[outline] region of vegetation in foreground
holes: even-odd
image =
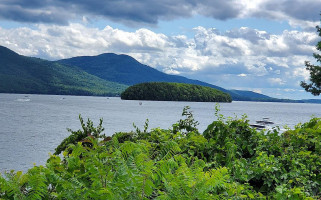
[[[219,90],[213,88],[197,85],[180,83],[158,82],[148,82],[144,83],[138,84],[131,86],[121,93],[121,98],[127,100],[145,100],[168,101],[184,101],[207,102],[231,102],[232,100],[231,96],[228,94]]]
[[[116,133],[111,138],[103,135],[102,119],[96,128],[89,119],[86,124],[80,116],[82,129],[77,131],[71,131],[71,135],[62,142],[56,149],[55,155],[51,155],[47,162],[46,166],[36,166],[30,169],[24,175],[21,171],[5,173],[0,179],[0,199],[7,199],[175,199],[321,199],[321,119],[313,118],[307,123],[299,124],[292,130],[288,130],[282,133],[277,129],[265,132],[256,130],[251,128],[246,117],[240,119],[234,118],[225,119],[216,112],[217,120],[210,124],[202,135],[197,128],[198,123],[193,118],[192,113],[187,106],[183,112],[184,119],[180,120],[167,130],[158,128],[148,131],[148,121],[142,129],[127,133],[123,132]],[[62,152],[63,157],[57,156]]]

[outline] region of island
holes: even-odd
[[[205,102],[232,102],[232,98],[231,98],[230,94],[221,91],[213,88],[198,85],[181,83],[161,82],[149,82],[147,83],[142,83],[131,86],[121,93],[121,99],[126,100],[141,100],[164,101],[182,101]]]

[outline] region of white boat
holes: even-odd
[[[16,99],[16,101],[23,102],[27,102],[31,100],[27,98],[18,98],[20,99]]]
[[[256,123],[261,124],[265,124],[263,125],[270,124],[275,124],[271,121],[269,121],[269,118],[263,118],[263,120],[256,121]]]
[[[266,128],[266,125],[270,125],[275,123],[271,121],[269,121],[269,118],[263,118],[263,120],[259,120],[255,122],[258,124],[251,124],[250,126],[254,128],[256,128],[260,130]]]
[[[260,129],[264,129],[266,126],[265,125],[257,124],[251,124],[250,126],[254,128]]]

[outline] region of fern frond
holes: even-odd
[[[178,153],[182,152],[181,151],[181,150],[178,144],[174,141],[168,141],[164,143],[161,146],[161,150],[159,152],[159,156],[158,154],[159,160],[167,160],[171,158]]]
[[[39,167],[35,167],[29,170],[27,174],[28,178],[27,189],[28,187],[27,199],[33,200],[38,199],[43,199],[46,195],[48,191],[47,179],[44,173],[45,169],[45,168],[41,166]]]

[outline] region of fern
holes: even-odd
[[[27,199],[42,199],[47,195],[48,191],[48,186],[47,179],[45,173],[46,169],[44,167],[40,166],[41,167],[35,167],[29,170],[27,175],[28,177],[28,182],[26,187],[28,192],[27,193]]]
[[[171,158],[178,153],[182,151],[181,150],[178,144],[174,141],[168,141],[164,143],[163,142],[160,146],[160,149],[158,153],[158,159],[161,160],[167,160]]]
[[[142,132],[118,133],[103,140],[100,134],[103,130],[101,126],[102,120],[97,128],[89,119],[86,124],[81,118],[82,130],[73,132],[71,137],[63,143],[63,152],[61,156],[51,155],[47,162],[46,167],[35,166],[26,173],[12,171],[0,176],[0,199],[126,199],[140,200],[151,199],[284,199],[288,198],[299,199],[316,199],[320,198],[321,163],[320,159],[321,149],[320,136],[321,120],[312,118],[311,122],[299,125],[293,130],[288,130],[281,135],[276,129],[265,134],[250,128],[245,118],[240,120],[229,118],[224,122],[221,116],[218,121],[212,122],[202,136],[198,131],[173,129],[165,130],[157,128],[147,132],[147,128]],[[85,136],[80,141],[78,136]]]
[[[16,174],[13,170],[9,172],[6,172],[5,174],[5,178],[2,178],[1,176],[0,187],[0,197],[11,199],[11,198],[16,199],[24,199],[26,194],[29,192],[27,190],[28,176],[22,173],[22,171],[17,171]],[[1,195],[1,190],[4,193],[2,194]]]
[[[70,144],[75,144],[78,142],[82,141],[86,138],[88,137],[101,138],[105,138],[105,135],[101,135],[101,134],[104,130],[104,128],[102,126],[103,121],[104,120],[100,119],[99,125],[96,127],[93,126],[93,122],[92,121],[88,119],[85,125],[84,121],[80,114],[79,116],[79,119],[81,124],[82,130],[74,131],[70,130],[72,129],[67,129],[71,134],[70,136],[66,138],[59,144],[55,150],[55,155],[58,155],[66,149],[67,149]]]

